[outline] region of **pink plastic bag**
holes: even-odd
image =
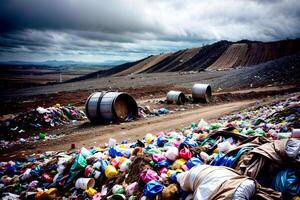
[[[147,183],[152,180],[158,180],[158,178],[159,178],[157,173],[154,171],[150,169],[146,169],[141,172],[140,177],[144,183]]]
[[[154,161],[157,162],[162,160],[166,160],[167,159],[164,155],[158,154],[153,154],[152,156]]]

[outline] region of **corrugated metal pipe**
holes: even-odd
[[[88,118],[91,122],[109,122],[116,121],[120,122],[127,121],[134,119],[138,117],[138,107],[136,102],[133,97],[126,93],[118,92],[109,92],[104,91],[100,92],[96,92],[90,95],[87,100],[85,106],[86,114]]]
[[[192,88],[192,97],[194,102],[202,102],[207,103],[211,101],[212,94],[212,90],[210,85],[208,84],[194,84],[194,86]]]
[[[167,97],[166,99],[168,103],[184,104],[186,102],[186,98],[184,94],[180,91],[174,91],[172,90],[167,93]]]

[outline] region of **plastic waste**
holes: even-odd
[[[111,165],[108,165],[105,170],[105,176],[109,179],[116,177],[118,174],[119,173],[115,167]]]
[[[220,129],[218,128],[222,127],[222,124],[220,123],[213,123],[209,125],[208,129],[211,130]]]
[[[300,138],[300,129],[294,129],[293,128],[291,137],[294,138]]]
[[[115,194],[124,194],[125,192],[125,190],[123,186],[121,185],[114,185],[112,189],[112,193]]]
[[[175,158],[177,158],[179,153],[177,148],[175,147],[170,147],[165,154],[165,155],[168,159],[173,161],[177,159]]]
[[[167,139],[162,136],[160,136],[159,138],[158,136],[156,143],[157,141],[157,145],[158,147],[162,147],[166,144],[164,143],[167,143]]]
[[[138,188],[138,183],[136,182],[134,182],[132,183],[125,188],[125,191],[127,195],[132,195]]]
[[[42,132],[39,133],[39,138],[40,140],[44,140],[46,138],[46,134]]]
[[[162,199],[166,200],[177,199],[179,194],[179,191],[176,184],[170,184],[169,186],[164,188],[162,192]]]
[[[146,134],[145,139],[146,143],[150,144],[155,138],[156,137],[151,134],[152,133],[147,133],[149,134]]]
[[[188,148],[184,147],[184,148],[180,150],[179,155],[180,157],[186,160],[190,160],[188,159],[192,158],[192,154]]]
[[[164,167],[169,167],[171,164],[172,163],[168,160],[163,160],[159,161],[153,165],[158,169]]]
[[[93,189],[95,188],[90,187],[89,188],[85,190],[85,194],[86,192],[90,198],[97,194],[97,190]]]
[[[131,164],[131,160],[127,159],[121,163],[119,167],[120,171],[123,172],[124,172],[128,169]]]
[[[178,159],[172,164],[171,168],[175,170],[177,169],[181,169],[182,167],[186,162],[186,160],[184,159]]]
[[[145,169],[141,172],[140,176],[141,180],[145,183],[147,183],[152,180],[158,180],[159,176],[158,178],[158,174],[154,171],[150,169]]]
[[[293,129],[297,129],[299,123],[300,107],[300,97],[292,98],[265,105],[255,104],[255,109],[249,108],[219,118],[215,123],[209,124],[203,120],[198,123],[190,124],[185,128],[167,132],[149,133],[141,140],[133,142],[123,140],[119,145],[115,139],[110,139],[107,144],[88,148],[81,148],[78,152],[74,149],[60,152],[52,151],[20,157],[21,159],[5,162],[0,162],[0,184],[1,198],[35,199],[73,199],[77,198],[98,200],[106,198],[113,199],[146,199],[155,198],[158,193],[145,188],[153,186],[153,181],[161,186],[165,185],[162,190],[162,195],[164,199],[192,198],[200,192],[205,200],[206,195],[216,195],[215,188],[223,189],[219,187],[223,180],[231,181],[227,178],[233,177],[237,181],[240,177],[235,178],[236,173],[227,168],[225,173],[222,167],[212,168],[217,170],[205,175],[187,175],[195,169],[205,164],[235,168],[242,171],[244,168],[239,165],[249,158],[254,152],[269,151],[270,144],[277,144],[275,153],[266,163],[272,167],[263,170],[256,178],[263,187],[256,187],[258,191],[264,187],[270,187],[284,193],[283,197],[289,199],[295,199],[299,196],[297,190],[299,179],[297,165],[300,160],[300,141],[295,138],[291,138]],[[55,112],[59,112],[66,107],[61,106],[48,109],[42,115],[34,109],[33,118],[41,116],[35,121],[24,121],[29,115],[29,111],[25,113],[24,118],[17,118],[13,120],[3,128],[3,123],[0,123],[0,131],[11,129],[7,132],[21,135],[28,130],[34,130],[34,140],[39,141],[39,129],[51,126],[58,126],[60,122],[74,124],[70,117],[66,119],[56,120]],[[246,181],[234,188],[236,192],[231,194],[236,200],[250,197],[253,191],[252,186]],[[185,186],[177,187],[178,192],[171,192],[169,184],[175,183],[184,175],[188,177],[185,182],[192,185],[197,184],[196,178],[200,176],[202,184],[198,192],[198,186],[185,191]],[[80,179],[92,179],[97,183],[91,188]],[[11,142],[13,143],[22,144],[32,140],[24,137]],[[0,147],[12,145],[6,141],[0,140]],[[265,194],[270,195],[276,191],[268,188]],[[145,186],[142,198],[139,183]],[[58,116],[68,117],[68,114],[59,113]],[[46,133],[45,138],[49,139],[53,136]],[[295,170],[295,176],[287,170]],[[260,168],[255,163],[252,169]],[[65,112],[72,114],[73,110]],[[297,178],[296,185],[293,177]],[[31,124],[28,129],[25,125]],[[269,148],[264,148],[267,143]],[[21,119],[17,123],[16,119]],[[239,147],[232,151],[234,147]]]
[[[208,124],[205,120],[201,119],[197,126],[199,128],[202,130],[207,129],[208,125]]]
[[[222,142],[217,145],[218,146],[218,150],[221,152],[226,152],[230,150],[236,146],[231,145],[229,141],[225,140],[227,141]]]
[[[164,155],[160,154],[153,154],[152,157],[155,162],[162,161],[162,160],[166,160],[167,159]]]
[[[95,183],[95,180],[92,178],[80,178],[76,180],[75,186],[77,189],[88,190],[86,189],[90,188],[94,187]]]
[[[272,184],[273,184],[274,189],[277,191],[279,191],[286,195],[290,197],[296,196],[300,194],[300,185],[299,181],[300,179],[298,175],[299,175],[299,169],[283,169],[285,170],[281,170],[274,179]]]
[[[200,165],[202,165],[204,163],[198,158],[193,157],[192,159],[191,157],[191,159],[187,161],[186,166],[190,169],[195,166]]]
[[[149,181],[145,186],[144,189],[144,195],[148,197],[153,198],[157,195],[162,192],[164,187],[162,183],[158,181],[154,180]]]

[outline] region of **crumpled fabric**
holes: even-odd
[[[239,175],[237,172],[230,168],[224,167],[220,167],[205,165],[199,165],[192,168],[190,171],[181,173],[177,175],[177,180],[181,187],[185,191],[193,191],[193,199],[197,200],[210,199],[232,199],[233,196],[237,187],[246,180],[250,178],[243,176]],[[227,182],[232,188],[227,187],[227,190],[220,190],[223,184]],[[249,199],[253,193],[253,190],[249,195]]]
[[[162,192],[162,199],[167,200],[178,199],[179,191],[179,190],[176,184],[170,184],[170,185],[164,188]]]
[[[257,147],[252,150],[245,156],[243,158],[239,163],[236,169],[242,174],[249,176],[253,178],[257,178],[262,168],[270,161],[271,161],[273,166],[280,166],[285,165],[288,163],[291,165],[295,165],[300,164],[300,160],[295,159],[291,159],[291,157],[290,157],[292,153],[288,154],[286,152],[286,148],[288,143],[288,152],[293,152],[292,149],[294,142],[288,142],[294,139],[283,139],[281,140],[277,140],[270,143],[266,143]]]
[[[287,156],[288,157],[297,161],[300,162],[300,140],[289,140],[286,145],[285,152]]]
[[[286,170],[281,170],[274,179],[273,182],[273,188],[278,191],[279,191],[288,196],[295,196],[300,195],[300,180],[299,176],[300,170],[290,169],[284,169]]]
[[[245,199],[268,200],[278,200],[282,199],[282,194],[279,192],[277,192],[270,188],[261,187],[256,180],[246,176],[240,174],[236,171],[230,168],[226,167],[215,166],[205,165],[199,165],[194,167],[189,171],[177,174],[177,181],[180,185],[182,190],[187,192],[189,191],[193,191],[193,199],[204,199],[225,200],[232,199],[235,197],[241,197],[235,199]]]
[[[236,190],[233,196],[232,200],[248,200],[252,198],[248,198],[254,196],[256,190],[256,186],[255,181],[251,180],[244,180],[246,181],[242,182]]]

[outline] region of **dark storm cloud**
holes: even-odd
[[[0,12],[1,24],[1,32],[10,32],[18,30],[32,29],[43,30],[80,30],[99,31],[105,33],[121,33],[132,32],[136,33],[145,32],[155,32],[159,31],[159,27],[155,25],[155,22],[148,18],[144,18],[144,13],[134,6],[131,5],[130,1],[109,1],[87,0],[89,1],[69,0],[29,0],[25,1],[13,0],[5,0],[1,2]]]
[[[110,59],[109,55],[133,59],[165,51],[171,51],[200,45],[206,43],[224,39],[231,40],[238,40],[245,39],[266,41],[289,38],[295,38],[300,36],[300,5],[297,0],[243,0],[239,1],[231,0],[224,1],[214,0],[207,1],[201,0],[176,0],[172,1],[162,0],[112,0],[108,1],[100,0],[30,0],[23,1],[17,0],[1,0],[0,5],[0,41],[1,53],[0,60],[6,60],[18,58],[18,54],[23,56],[38,54],[53,56],[73,55],[78,59],[88,59],[93,60]],[[81,57],[77,55],[84,55],[87,57]]]

